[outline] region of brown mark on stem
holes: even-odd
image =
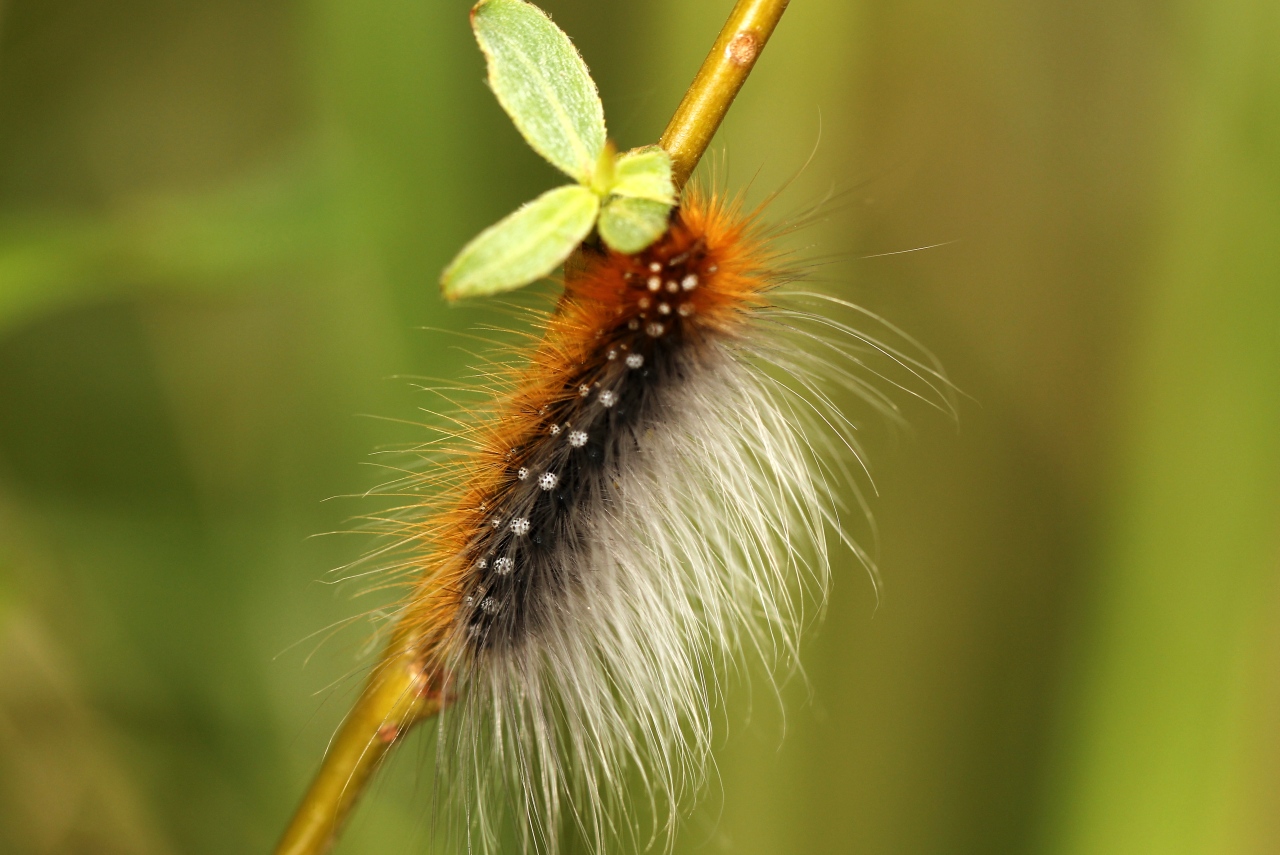
[[[700,160],[788,5],[789,0],[739,0],[731,12],[728,20],[661,138],[660,144],[672,157],[675,182],[678,188],[685,184]]]
[[[735,36],[726,50],[726,57],[734,64],[741,67],[749,66],[754,63],[761,46],[759,40],[752,31],[740,32]]]

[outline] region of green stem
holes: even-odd
[[[671,155],[676,186],[683,187],[700,160],[788,5],[789,0],[738,0],[714,45],[663,134],[659,144]]]
[[[332,848],[348,817],[385,755],[413,726],[439,713],[447,703],[442,676],[424,672],[418,646],[401,633],[379,662],[363,692],[330,745],[321,766],[276,849],[274,855],[322,855]],[[659,143],[672,155],[677,187],[682,187],[702,156],[790,0],[739,0]]]
[[[445,695],[438,683],[425,672],[413,645],[396,644],[386,652],[362,694],[331,743],[321,766],[275,851],[275,855],[321,855],[333,846],[347,818],[384,756],[415,724],[437,714],[445,705]]]

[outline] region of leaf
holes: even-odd
[[[553,165],[583,184],[589,183],[605,145],[606,131],[602,105],[596,86],[574,44],[541,10],[522,0],[482,0],[471,10],[472,24],[478,42],[487,59],[489,85],[527,142]]]
[[[577,185],[567,185],[547,192],[484,231],[464,247],[442,275],[441,286],[447,299],[489,295],[521,287],[551,273],[590,233],[599,210],[599,197],[590,189]]]
[[[655,145],[635,149],[619,156],[614,167],[614,182],[610,190],[613,194],[640,199],[648,199],[672,206],[676,200],[670,155],[660,147]]]
[[[633,254],[641,251],[653,243],[667,230],[671,205],[649,199],[615,196],[605,203],[599,219],[599,234],[607,245],[618,252]]]

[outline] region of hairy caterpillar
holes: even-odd
[[[543,193],[471,239],[444,270],[440,284],[447,298],[487,296],[520,288],[564,265],[564,291],[553,309],[533,314],[541,330],[530,350],[506,355],[485,374],[485,402],[448,417],[439,437],[417,450],[423,461],[390,487],[409,501],[378,522],[393,541],[379,556],[399,551],[411,592],[396,611],[390,641],[276,848],[277,855],[326,853],[388,749],[415,724],[438,714],[437,782],[450,808],[443,828],[469,851],[496,852],[509,816],[523,851],[558,852],[564,832],[575,830],[591,852],[672,841],[682,800],[705,776],[719,675],[744,648],[794,667],[806,588],[824,602],[833,546],[841,544],[868,569],[871,563],[841,526],[839,496],[862,497],[846,464],[862,460],[852,440],[854,426],[832,395],[842,389],[892,417],[897,407],[877,386],[878,379],[949,406],[945,379],[905,334],[843,299],[790,287],[799,278],[755,209],[683,187],[783,12],[788,0],[739,0],[658,144],[619,153],[609,141],[597,88],[568,36],[527,0],[480,0],[471,10],[471,25],[486,59],[489,86],[528,143],[573,182]],[[637,834],[642,795],[654,830],[646,842]],[[887,343],[858,330],[868,320],[893,334]]]
[[[857,308],[837,298],[800,290],[756,212],[699,190],[688,190],[665,236],[640,254],[627,255],[589,244],[565,275],[565,290],[523,366],[493,371],[486,412],[452,419],[441,440],[422,447],[426,471],[396,483],[396,491],[414,498],[394,515],[390,532],[407,553],[400,565],[416,581],[399,614],[394,645],[435,677],[429,690],[449,697],[439,725],[438,777],[452,804],[453,832],[481,851],[496,852],[502,815],[512,813],[525,851],[556,852],[563,822],[572,822],[594,852],[614,851],[610,841],[633,836],[627,777],[646,795],[656,835],[670,840],[682,797],[700,782],[711,746],[710,716],[723,663],[746,646],[772,662],[794,662],[806,587],[818,602],[825,596],[833,543],[843,543],[855,560],[871,565],[840,524],[836,491],[854,480],[846,465],[858,459],[850,421],[830,394],[840,387],[888,414],[897,410],[876,380],[902,385],[912,378],[945,399],[937,368],[836,318]]]

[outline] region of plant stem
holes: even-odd
[[[789,0],[738,0],[714,45],[663,134],[659,144],[672,156],[675,186],[683,187],[704,153],[788,5]]]
[[[347,817],[384,756],[415,724],[438,713],[445,704],[444,691],[424,671],[414,645],[393,644],[375,670],[371,679],[330,745],[320,769],[275,851],[276,855],[321,855],[332,847]]]
[[[439,713],[448,702],[444,676],[425,672],[417,642],[399,631],[328,749],[321,766],[276,849],[274,855],[322,855],[332,848],[345,822],[384,756],[413,726]],[[699,161],[790,0],[739,0],[659,143],[672,155],[676,187],[682,187]]]

